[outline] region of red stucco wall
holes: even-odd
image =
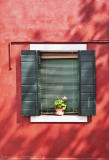
[[[10,41],[21,41],[52,42],[69,42],[80,41],[105,40],[109,40],[109,9],[109,0],[88,0],[84,1],[80,0],[41,0],[0,0],[0,155],[2,159],[7,158],[12,159],[12,157],[29,159],[36,158],[54,158],[52,159],[61,158],[105,158],[109,159],[109,118],[108,120],[109,109],[109,44],[88,44],[88,49],[96,49],[96,75],[97,111],[97,115],[93,117],[91,122],[85,124],[77,123],[79,124],[71,123],[36,123],[32,124],[29,122],[29,118],[25,118],[21,116],[21,91],[20,84],[21,86],[20,73],[21,75],[20,66],[20,53],[21,49],[29,49],[29,44],[12,44],[11,56],[12,70],[9,70],[9,50],[8,45]]]

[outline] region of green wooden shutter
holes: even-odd
[[[31,116],[40,115],[40,108],[38,106],[38,75],[38,57],[39,53],[34,50],[22,50],[21,53],[21,80],[22,96],[22,115],[25,116]]]
[[[84,51],[79,51],[79,97],[80,95],[79,113],[80,116],[89,116],[96,115],[96,95],[95,72],[95,51],[93,50],[88,50]]]

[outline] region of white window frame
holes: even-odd
[[[55,115],[41,115],[39,116],[30,116],[30,122],[88,122],[88,120],[87,116],[70,115],[57,116]],[[87,50],[87,44],[30,44],[30,50],[35,50],[48,51],[52,50],[53,51],[61,51],[66,52],[64,51],[79,50]]]

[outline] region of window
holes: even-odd
[[[68,99],[68,103],[67,101],[68,106],[65,112],[65,114],[76,114],[78,113],[79,103],[79,86],[78,59],[77,53],[69,52],[64,53],[62,52],[56,52],[50,53],[52,52],[46,52],[46,53],[41,52],[40,55],[45,55],[45,56],[42,56],[41,56],[40,71],[40,79],[41,97],[41,114],[54,114],[55,111],[54,106],[54,102],[57,98],[57,95],[60,99],[61,98],[65,95]],[[76,59],[72,57],[76,55]],[[46,55],[50,55],[48,56],[46,56]]]
[[[69,56],[71,56],[71,51],[69,54],[67,53],[59,55],[54,55],[55,57],[53,58],[53,54],[51,57],[45,53],[45,57],[44,59],[44,54],[42,55],[40,54],[41,52],[34,50],[23,50],[22,53],[21,61],[22,79],[22,115],[25,116],[37,116],[43,114],[54,114],[53,105],[55,96],[58,96],[57,93],[61,96],[63,91],[69,99],[68,109],[65,114],[69,114],[78,113],[80,117],[81,116],[89,116],[94,115],[96,114],[95,99],[95,58],[94,51],[78,51],[78,54],[79,58],[73,59],[74,58]],[[70,115],[66,116],[70,118]],[[62,119],[61,116],[60,119]],[[41,62],[40,60],[41,57]],[[56,120],[56,115],[55,118]]]

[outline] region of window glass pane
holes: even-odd
[[[78,60],[76,59],[48,59],[44,60],[45,59],[41,60],[41,79],[40,83],[41,87],[41,106],[42,114],[45,113],[50,114],[54,114],[55,111],[54,106],[54,102],[57,98],[57,95],[60,99],[61,98],[65,95],[68,99],[67,103],[68,105],[67,109],[65,113],[67,114],[72,113],[78,113],[79,100],[78,79],[79,81],[78,74]]]

